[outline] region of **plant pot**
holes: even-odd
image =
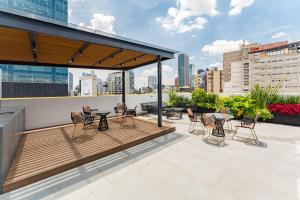
[[[272,113],[274,117],[272,119],[265,121],[267,122],[279,124],[292,125],[296,126],[300,126],[300,115],[284,115],[277,113]]]

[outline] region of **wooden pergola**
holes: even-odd
[[[146,43],[94,30],[81,28],[62,23],[45,20],[35,19],[31,17],[13,14],[11,13],[0,11],[0,64],[10,64],[38,66],[48,66],[91,69],[123,70],[123,85],[122,100],[125,104],[125,71],[150,64],[157,63],[158,89],[158,126],[162,127],[162,70],[161,61],[172,59],[177,52],[173,50]]]

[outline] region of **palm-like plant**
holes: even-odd
[[[279,89],[280,89],[279,85],[275,86],[267,85],[266,87],[262,87],[257,84],[251,89],[249,96],[250,94],[250,98],[256,101],[257,108],[262,109],[266,108],[271,104],[275,102],[276,102],[279,97]]]

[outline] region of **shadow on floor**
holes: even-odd
[[[45,198],[50,199],[56,199],[62,196],[66,195],[67,192],[71,192],[84,186],[94,181],[101,179],[107,175],[132,164],[135,162],[151,155],[158,151],[159,151],[184,139],[186,136],[176,133],[171,133],[155,139],[136,146],[132,147],[128,149],[92,162],[86,164],[59,174],[10,192],[0,196],[0,200],[8,199],[28,199],[32,200]],[[55,197],[50,195],[55,194]]]

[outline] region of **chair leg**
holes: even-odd
[[[191,133],[191,131],[190,130],[193,122],[191,122],[189,127],[188,132]]]
[[[258,139],[256,134],[254,130],[255,129],[250,129],[251,133],[256,144],[258,144]]]
[[[234,141],[234,136],[235,138],[238,130],[238,127],[235,127],[237,128],[233,131],[232,138]]]
[[[74,126],[73,132],[71,137],[72,141],[75,137],[74,138],[76,130],[76,126]]]
[[[127,117],[123,116],[122,117],[120,124],[120,128],[124,127],[123,126],[124,121],[125,123],[126,118]]]

